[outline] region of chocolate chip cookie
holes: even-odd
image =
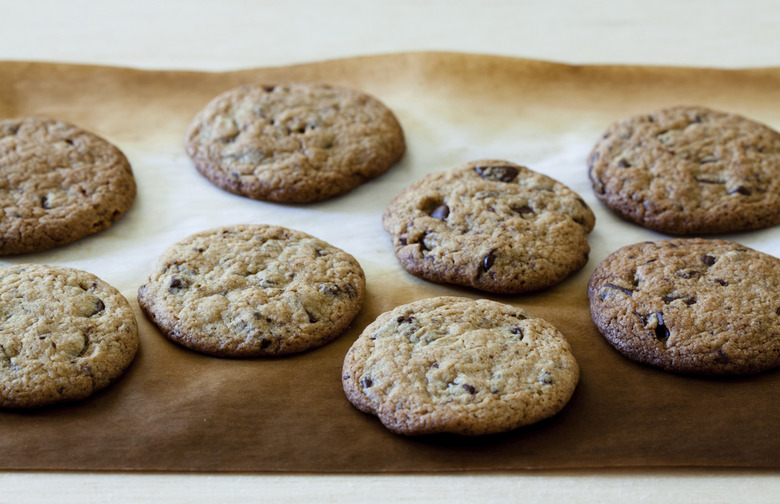
[[[0,120],[0,206],[0,255],[18,254],[44,250],[66,244],[108,227],[129,209],[135,197],[136,187],[130,164],[120,150],[106,140],[66,122],[44,118]]]
[[[383,215],[383,226],[391,235],[396,257],[408,272],[431,281],[468,286],[494,293],[519,293],[542,289],[559,283],[586,265],[589,253],[588,234],[593,228],[596,219],[585,201],[569,188],[551,178],[516,164],[500,160],[477,160],[447,171],[428,175],[407,188],[392,200]]]
[[[223,357],[245,357],[286,354],[299,352],[325,344],[343,332],[360,310],[365,290],[365,276],[358,262],[349,254],[323,241],[299,231],[269,225],[240,225],[214,229],[193,235],[173,245],[160,256],[148,280],[139,290],[138,301],[145,313],[169,339],[196,351]]]
[[[67,267],[27,264],[0,269],[0,408],[27,408],[83,399],[106,387],[120,377],[131,363],[138,349],[138,334],[135,316],[127,300],[114,288],[92,274]]]
[[[588,289],[590,308],[594,323],[609,343],[628,358],[673,372],[712,375],[729,375],[757,373],[780,366],[780,259],[729,241],[694,238],[639,243],[619,249],[604,260],[593,273]]]
[[[322,200],[346,193],[366,181],[382,174],[399,161],[405,150],[403,131],[394,114],[378,100],[360,91],[320,84],[288,83],[271,85],[249,85],[225,92],[214,99],[194,118],[186,134],[186,148],[197,169],[215,185],[233,193],[256,199],[280,202],[303,203]]]
[[[347,353],[343,366],[342,381],[346,397],[361,411],[376,415],[387,428],[396,433],[410,435],[441,433],[480,435],[508,431],[555,415],[567,404],[579,380],[579,367],[565,338],[553,325],[519,308],[483,299],[476,300],[454,297],[440,297],[409,303],[382,314],[366,328]]]
[[[764,125],[736,115],[695,106],[678,106],[622,120],[612,125],[598,142],[589,157],[589,175],[596,196],[621,217],[656,231],[676,235],[687,235],[751,230],[773,226],[780,223],[780,133]]]

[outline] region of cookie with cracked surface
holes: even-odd
[[[299,231],[269,225],[240,225],[218,228],[193,235],[173,245],[160,256],[147,282],[139,288],[138,301],[149,319],[171,340],[196,351],[223,357],[247,357],[288,354],[320,346],[339,336],[349,325],[361,308],[365,289],[365,276],[358,262],[349,254],[321,240]]]
[[[780,133],[764,125],[740,116],[697,106],[678,106],[622,120],[610,126],[591,152],[588,162],[589,176],[596,196],[619,216],[655,231],[675,235],[692,235],[750,230],[774,226],[780,221]]]
[[[122,375],[134,359],[139,344],[136,319],[128,301],[114,288],[91,273],[59,266],[25,264],[0,269],[0,408],[30,408],[83,399],[108,386]]]
[[[484,299],[475,300],[456,297],[440,297],[413,302],[382,314],[366,328],[349,350],[344,360],[342,376],[343,389],[349,401],[361,411],[376,415],[387,428],[396,433],[410,435],[445,433],[480,435],[504,432],[537,422],[556,414],[569,402],[579,380],[579,367],[564,336],[549,322],[531,315],[520,308]]]
[[[708,375],[732,375],[757,373],[780,366],[780,259],[730,241],[695,238],[679,238],[630,245],[613,252],[594,270],[588,289],[591,314],[596,327],[610,344],[628,358],[673,372]]]
[[[587,264],[589,249],[587,238],[595,223],[595,217],[586,203],[572,190],[551,178],[522,166],[502,160],[477,160],[447,171],[428,175],[405,189],[391,201],[383,216],[383,228],[390,233],[396,256],[405,270],[415,275],[435,282],[456,284],[496,293],[522,293],[546,288],[561,282]]]
[[[108,227],[129,209],[136,195],[136,186],[129,162],[120,150],[104,139],[66,122],[45,118],[26,118],[20,119],[0,120],[0,203],[0,255],[20,254],[44,250],[67,244]]]
[[[279,202],[302,203],[318,201],[340,195],[385,172],[400,160],[405,150],[405,141],[401,127],[393,113],[377,99],[360,91],[314,83],[287,83],[272,85],[249,85],[228,91],[215,98],[193,119],[186,134],[186,148],[197,169],[215,185],[230,192],[255,199]]]

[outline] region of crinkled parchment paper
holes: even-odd
[[[220,73],[172,72],[18,62],[0,63],[0,117],[43,115],[71,121],[111,140],[129,156],[140,190],[133,208],[110,229],[57,250],[2,259],[1,264],[32,262],[60,264],[89,270],[120,289],[135,308],[140,325],[141,351],[127,374],[116,385],[81,403],[28,412],[0,412],[0,469],[305,472],[501,471],[533,468],[668,467],[780,467],[780,371],[742,379],[705,379],[673,375],[632,363],[615,353],[596,332],[589,318],[585,286],[594,267],[612,250],[633,242],[662,236],[617,219],[595,200],[587,179],[585,160],[594,142],[611,122],[622,117],[680,103],[700,104],[743,114],[780,129],[780,69],[727,71],[703,69],[559,65],[525,60],[474,55],[418,53],[348,59],[296,66]],[[403,438],[386,431],[375,418],[359,412],[343,397],[340,381],[342,358],[354,339],[379,313],[411,300],[446,294],[480,297],[480,292],[432,284],[407,275],[397,263],[379,217],[392,196],[425,173],[447,169],[461,162],[485,157],[506,159],[548,174],[577,190],[597,214],[590,261],[581,272],[551,290],[527,295],[489,297],[521,306],[557,325],[569,339],[583,372],[580,384],[567,408],[550,420],[506,434],[475,439],[446,436]],[[362,312],[343,336],[325,347],[299,355],[272,359],[230,360],[199,355],[166,341],[138,310],[136,292],[158,255],[173,242],[201,229],[236,223],[270,223],[307,231],[353,254],[366,270],[368,291]],[[395,111],[407,135],[408,151],[403,161],[383,176],[342,197],[313,205],[278,205],[233,196],[211,185],[195,171],[183,149],[183,133],[190,119],[216,94],[240,84],[286,80],[321,81],[358,88],[377,96]],[[725,236],[768,253],[780,256],[780,228]]]

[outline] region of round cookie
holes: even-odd
[[[392,200],[383,215],[383,226],[391,235],[396,257],[408,272],[431,281],[468,286],[494,293],[521,293],[547,288],[560,282],[587,264],[589,249],[587,235],[594,227],[595,217],[587,204],[572,190],[551,178],[510,162],[497,160],[479,160],[442,172],[428,175],[408,187]]]
[[[780,223],[780,133],[766,126],[742,117],[701,107],[678,106],[619,121],[611,126],[595,146],[589,158],[589,176],[596,196],[621,217],[653,230],[673,235],[688,235],[751,230],[773,226]]]
[[[288,354],[320,346],[339,336],[348,326],[361,308],[365,289],[365,278],[361,267],[351,255],[323,241],[298,231],[268,225],[239,225],[214,229],[193,235],[173,245],[160,256],[147,282],[139,288],[138,300],[146,315],[169,339],[196,351],[223,357],[245,357]]]
[[[194,118],[186,134],[186,148],[197,169],[214,184],[228,191],[254,199],[281,202],[302,203],[323,200],[348,192],[364,182],[380,175],[400,160],[405,150],[403,131],[393,113],[377,99],[359,91],[322,84],[290,83],[271,85],[249,85],[228,91],[215,98]]]
[[[0,255],[18,254],[44,250],[66,244],[108,227],[130,207],[136,195],[136,187],[130,165],[120,150],[102,138],[65,122],[46,118],[0,120],[0,204],[3,210],[0,216]]]
[[[27,408],[83,399],[106,387],[120,377],[133,360],[138,347],[138,334],[135,316],[127,300],[114,288],[92,274],[67,267],[27,264],[0,269],[0,408]]]
[[[536,422],[557,414],[570,399],[579,379],[579,367],[566,340],[553,325],[519,308],[483,299],[476,300],[454,297],[440,297],[409,303],[382,314],[366,328],[347,353],[343,364],[342,383],[347,398],[361,411],[376,415],[387,428],[396,433],[410,435],[441,433],[479,435],[503,432]]]
[[[780,259],[728,241],[693,238],[680,238],[625,246],[608,256],[596,269],[589,283],[588,292],[591,314],[596,327],[610,344],[628,358],[673,372],[710,375],[753,374],[780,366]]]

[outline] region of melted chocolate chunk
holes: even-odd
[[[663,300],[665,304],[668,304],[679,299],[683,300],[684,303],[689,306],[696,303],[696,299],[689,295],[680,295],[668,294],[662,297],[662,301]]]
[[[714,265],[717,260],[717,258],[713,256],[706,254],[701,256],[701,258],[702,262],[708,266],[710,266]]]
[[[431,217],[442,221],[446,220],[450,212],[449,206],[443,204],[434,209],[432,213],[431,212]]]
[[[751,194],[751,191],[747,188],[743,186],[738,186],[737,188],[729,192],[729,194],[739,194],[747,196]]]
[[[528,205],[525,205],[521,206],[512,206],[511,209],[515,212],[519,214],[523,217],[524,217],[529,214],[534,214],[534,210],[529,206]]]
[[[657,321],[657,325],[654,331],[655,333],[655,337],[659,340],[665,340],[669,337],[670,333],[669,329],[665,326],[663,317],[662,313],[658,312],[656,314]]]
[[[630,296],[632,296],[633,292],[631,289],[626,288],[609,283],[605,283],[604,286],[608,288],[615,289],[621,291]]]
[[[88,316],[90,317],[95,315],[101,312],[105,309],[105,305],[102,300],[98,299],[96,303],[93,312]]]
[[[489,166],[483,167],[481,166],[474,169],[483,179],[500,182],[510,182],[515,179],[519,172],[518,169],[512,166]]]
[[[495,261],[496,257],[494,253],[494,251],[491,251],[483,258],[481,267],[482,271],[486,272],[491,269]]]
[[[462,387],[468,392],[473,395],[477,392],[475,387],[469,384],[463,384]]]
[[[191,284],[191,281],[183,277],[177,275],[173,275],[171,279],[168,291],[174,294],[178,294],[182,290],[188,289]]]

